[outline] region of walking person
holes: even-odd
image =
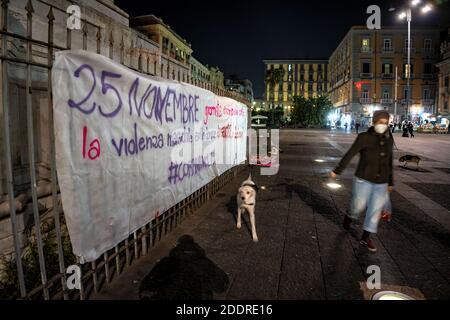
[[[372,252],[376,252],[376,248],[371,238],[371,234],[377,233],[378,225],[382,212],[385,207],[388,192],[391,192],[393,188],[393,137],[388,127],[389,117],[389,113],[384,110],[377,110],[373,116],[373,126],[366,131],[359,134],[353,144],[330,175],[333,178],[342,173],[354,156],[358,153],[360,154],[359,163],[353,179],[352,195],[350,209],[344,218],[343,226],[345,230],[349,230],[352,221],[356,220],[363,211],[366,210],[363,232],[360,243]]]
[[[394,122],[392,128],[392,133],[394,133],[396,128],[397,124],[398,123]]]
[[[408,131],[408,127],[406,123],[407,122],[404,122],[402,128],[403,132],[402,137],[409,137]]]
[[[355,124],[355,129],[357,135],[359,132],[360,124],[358,120]]]
[[[414,127],[412,123],[410,122],[409,121],[407,127],[411,138],[414,138],[414,134],[413,130],[414,131],[413,129]]]

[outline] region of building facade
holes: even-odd
[[[209,68],[210,74],[210,84],[214,87],[218,88],[221,90],[225,90],[224,81],[224,73],[217,67],[211,67]]]
[[[227,90],[239,93],[243,95],[252,103],[254,99],[253,94],[253,86],[251,81],[247,79],[238,79],[233,78],[229,79],[225,79],[225,87]]]
[[[316,97],[327,93],[329,84],[328,79],[328,60],[264,60],[265,68],[265,88],[264,99],[269,108],[281,107],[285,109],[285,114],[289,115],[293,108],[293,100],[294,96],[302,96],[306,98],[311,97]]]
[[[190,57],[191,77],[194,82],[207,83],[211,82],[210,81],[210,71],[207,65],[204,65],[192,56]]]
[[[439,29],[422,27],[412,28],[411,33],[411,47],[410,92],[408,90],[406,75],[408,39],[406,27],[384,27],[380,30],[370,30],[363,26],[354,26],[348,32],[329,59],[330,97],[335,109],[334,117],[339,120],[346,119],[341,123],[352,121],[359,121],[364,125],[370,125],[373,111],[382,109],[388,110],[396,121],[401,121],[407,117],[418,123],[434,116],[437,110],[436,105],[436,98],[437,82],[435,65],[439,57]]]
[[[193,51],[190,44],[186,40],[182,38],[173,30],[159,18],[152,15],[141,16],[130,18],[130,26],[149,37],[150,39],[159,44],[160,51],[159,54],[162,74],[161,76],[171,79],[181,81],[187,81],[187,77],[191,76],[191,56]]]
[[[439,81],[438,90],[438,116],[443,118],[450,119],[449,108],[450,86],[450,28],[448,29],[447,38],[442,43],[440,49],[441,55],[441,59],[436,65],[439,69],[438,77]]]

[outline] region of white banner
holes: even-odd
[[[194,192],[228,169],[246,160],[247,106],[232,99],[217,96],[212,92],[184,83],[139,74],[103,56],[80,50],[58,52],[52,72],[53,102],[56,145],[56,164],[64,211],[74,253],[86,262],[92,261],[127,237],[133,232]]]

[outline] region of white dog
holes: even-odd
[[[251,173],[248,178],[243,182],[238,190],[237,197],[237,228],[240,229],[241,227],[241,214],[247,211],[249,214],[251,225],[252,238],[254,242],[258,242],[258,238],[256,233],[255,220],[255,210],[256,194],[258,190],[257,185],[253,182],[251,178]]]

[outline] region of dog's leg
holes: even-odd
[[[254,208],[250,208],[252,209],[249,209],[249,214],[251,225],[252,238],[254,242],[257,242],[258,240],[257,233],[256,235],[255,219]]]
[[[242,209],[240,208],[238,208],[237,215],[237,228],[240,229],[241,227],[241,213]]]

